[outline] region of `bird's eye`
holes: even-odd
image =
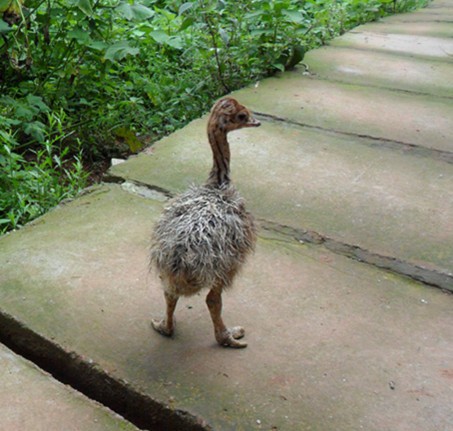
[[[239,121],[244,122],[246,121],[247,117],[248,116],[244,113],[239,113],[237,117]]]

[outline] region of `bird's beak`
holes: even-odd
[[[255,118],[254,117],[250,117],[248,122],[246,123],[246,127],[257,127],[261,125],[261,122]]]

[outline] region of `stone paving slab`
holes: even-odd
[[[231,324],[244,324],[249,348],[240,351],[221,348],[215,344],[208,312],[201,296],[183,299],[177,310],[177,333],[174,339],[163,338],[149,328],[150,317],[162,314],[163,298],[157,280],[147,272],[149,230],[163,204],[135,196],[113,185],[105,186],[52,212],[25,228],[0,239],[0,299],[1,309],[38,333],[96,364],[116,379],[125,380],[171,407],[203,416],[216,430],[333,430],[404,431],[408,430],[447,431],[452,424],[453,331],[452,296],[443,292],[332,253],[322,248],[298,243],[271,231],[262,231],[257,250],[232,290],[225,295],[224,318]]]
[[[139,430],[105,408],[57,381],[39,369],[35,365],[16,355],[0,343],[0,428],[5,431],[105,431],[109,430],[128,431]]]
[[[407,150],[397,150],[366,140],[324,133],[288,124],[264,122],[262,128],[230,134],[232,152],[232,175],[256,215],[262,219],[298,228],[312,230],[341,242],[356,245],[383,255],[395,257],[425,267],[447,273],[453,273],[453,226],[451,219],[453,212],[453,165],[414,154]],[[204,136],[205,119],[194,122],[154,146],[152,155],[141,155],[111,169],[111,173],[124,179],[143,183],[175,193],[183,190],[191,183],[200,183],[205,180],[211,161],[210,151]]]
[[[22,229],[0,238],[0,321],[14,320],[27,335],[36,334],[31,348],[39,357],[50,353],[38,344],[44,340],[64,350],[69,361],[79,361],[98,371],[96,385],[106,385],[104,377],[118,382],[119,387],[146,395],[155,408],[155,399],[173,411],[186,410],[197,418],[198,429],[210,429],[199,417],[204,417],[215,430],[289,430],[450,431],[453,427],[453,332],[452,295],[328,251],[326,247],[298,242],[289,226],[313,229],[340,242],[356,244],[438,271],[452,271],[453,168],[439,154],[452,154],[452,107],[447,79],[452,60],[451,31],[444,25],[453,19],[451,2],[437,1],[424,11],[385,19],[385,28],[376,23],[338,39],[331,47],[306,55],[322,80],[304,76],[302,68],[268,80],[234,95],[242,102],[267,115],[262,128],[231,134],[233,177],[255,214],[263,219],[257,251],[237,281],[235,289],[225,295],[225,321],[246,326],[249,348],[237,352],[216,346],[203,295],[182,300],[177,311],[177,335],[167,340],[150,330],[149,320],[163,313],[163,296],[156,277],[148,273],[149,233],[163,206],[163,196],[134,184],[100,186]],[[173,192],[204,180],[211,163],[203,118],[154,146],[147,157],[143,155],[112,169],[111,174]],[[83,429],[114,429],[122,421],[89,402],[79,407]],[[73,394],[25,362],[18,383],[31,388],[30,393],[42,383]],[[344,83],[326,82],[321,63],[329,56],[336,70],[333,79]],[[345,54],[354,51],[349,70],[331,52],[335,49]],[[379,61],[374,71],[365,70],[366,56],[371,50]],[[0,389],[0,429],[11,415],[5,411]],[[66,397],[58,395],[57,409],[65,412]],[[440,78],[440,83],[427,86],[433,74]],[[5,355],[0,345],[0,374]],[[52,431],[44,420],[35,425]],[[11,379],[2,377],[2,382],[12,386]],[[430,95],[404,94],[406,90]],[[364,72],[354,76],[350,68]],[[32,403],[29,412],[40,409]],[[91,376],[79,376],[91,383]]]
[[[450,8],[450,11],[453,6],[452,1],[450,0],[433,0],[428,3],[427,7],[420,9],[419,11],[431,11],[433,9],[439,9]],[[414,13],[418,12],[418,11],[418,10],[414,12]]]
[[[453,63],[423,60],[407,57],[401,57],[386,53],[369,50],[360,50],[336,47],[325,47],[308,52],[305,57],[304,61],[309,67],[310,73],[319,78],[331,81],[338,81],[366,86],[374,86],[406,91],[426,93],[441,97],[448,97],[453,98],[453,87],[452,83],[453,69]]]
[[[453,20],[453,6],[450,0],[441,1],[435,0],[426,7],[409,13],[398,14],[385,17],[385,21],[392,23],[409,22],[426,22],[447,23],[451,23]]]
[[[253,87],[235,93],[238,98],[253,110],[303,124],[346,133],[371,136],[375,138],[395,141],[443,151],[453,151],[453,121],[453,105],[450,100],[439,99],[434,96],[408,94],[377,88],[364,87],[359,85],[335,83],[315,79],[302,75],[300,69],[263,80],[257,88]]]
[[[332,46],[345,46],[358,49],[374,49],[372,50],[396,53],[402,56],[414,56],[435,59],[452,62],[453,50],[453,40],[449,38],[422,36],[405,34],[377,33],[363,30],[359,32],[350,32],[333,40],[330,44]]]
[[[365,24],[354,28],[351,32],[354,33],[359,33],[363,31],[368,32],[386,34],[399,34],[427,36],[442,38],[449,38],[453,37],[453,27],[451,22],[437,22],[432,20],[430,21],[413,21],[407,22],[403,21],[405,16],[413,16],[411,15],[396,15],[377,22]],[[394,24],[397,19],[399,20],[397,25]],[[389,18],[393,18],[394,20],[390,20]]]

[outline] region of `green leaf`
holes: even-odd
[[[150,35],[157,43],[170,46],[171,47],[177,49],[182,49],[183,47],[183,43],[181,38],[177,36],[171,36],[171,37],[165,32],[161,30],[158,30],[151,32]]]
[[[30,106],[26,106],[22,104],[18,104],[16,107],[15,112],[15,116],[25,121],[31,121],[36,114],[37,114],[38,110]]]
[[[282,14],[290,21],[297,24],[300,24],[304,22],[304,17],[301,12],[293,10],[289,10],[285,9],[283,11],[282,9]]]
[[[77,0],[77,6],[85,15],[90,16],[93,14],[92,3],[92,1],[90,0]]]
[[[91,40],[89,33],[85,30],[83,30],[79,28],[67,32],[67,36],[70,38],[74,39],[79,43],[82,45],[88,45],[88,44]]]
[[[6,22],[0,19],[0,33],[5,33],[11,31],[12,29]]]
[[[255,18],[260,17],[262,16],[264,12],[261,10],[256,10],[258,11],[247,13],[244,16],[245,21],[246,20],[251,20]]]
[[[286,71],[285,70],[285,66],[283,64],[277,63],[272,64],[273,67],[278,70],[282,72]]]
[[[228,34],[224,29],[220,28],[219,30],[219,34],[222,40],[225,45],[228,45],[230,38]]]
[[[130,21],[134,20],[135,21],[142,21],[154,16],[155,12],[147,7],[141,4],[131,4],[122,0],[115,9],[121,16]]]
[[[115,135],[124,139],[124,140],[132,152],[136,153],[140,151],[143,147],[143,143],[139,140],[134,132],[130,129],[126,127],[121,127],[115,130]]]
[[[87,45],[89,47],[97,51],[101,51],[107,48],[108,46],[105,42],[101,41],[93,41]]]
[[[5,128],[18,125],[21,124],[21,121],[16,119],[8,118],[1,115],[0,116],[0,134],[0,138],[6,139],[10,136],[5,132],[1,129],[1,128]]]
[[[156,42],[163,44],[168,43],[166,42],[170,39],[169,38],[168,34],[164,31],[160,30],[158,30],[151,32],[150,35]]]
[[[24,127],[24,132],[28,135],[32,136],[34,138],[39,142],[45,141],[44,140],[45,125],[42,123],[38,121],[33,121],[35,122],[26,123]]]
[[[179,29],[179,31],[182,31],[186,29],[192,25],[193,25],[195,21],[194,18],[190,17],[186,17],[188,18],[185,18],[181,25]]]
[[[46,112],[50,111],[49,107],[45,104],[42,98],[42,97],[29,94],[28,94],[26,98],[27,101],[29,105],[33,106],[39,109],[40,112]]]
[[[299,62],[303,60],[305,53],[305,49],[302,45],[297,45],[292,47],[291,55],[288,59],[286,63],[285,68],[286,70],[290,70],[294,68]]]
[[[122,59],[129,55],[135,56],[139,54],[139,49],[137,48],[131,47],[127,41],[121,41],[110,46],[106,51],[104,57],[105,59],[113,61],[117,61]]]
[[[192,8],[194,3],[192,2],[188,2],[183,4],[182,4],[179,9],[179,15],[181,15],[188,10]]]
[[[2,12],[7,12],[12,13],[16,15],[21,15],[23,1],[21,0],[0,0],[0,14],[4,13]]]
[[[2,13],[8,10],[12,1],[13,0],[0,0],[0,13]]]

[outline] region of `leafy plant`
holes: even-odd
[[[0,82],[1,178],[2,226],[16,227],[64,197],[66,188],[71,196],[83,182],[82,155],[85,165],[94,166],[100,161],[137,152],[145,145],[185,124],[205,111],[217,97],[274,73],[295,67],[306,51],[324,43],[354,26],[392,12],[406,10],[425,4],[427,0],[251,0],[237,2],[222,0],[196,0],[189,2],[174,0],[24,0],[0,0]],[[39,179],[46,187],[32,186],[32,178]],[[55,184],[56,172],[63,173],[61,182]],[[46,190],[51,196],[45,198],[37,190]],[[48,199],[49,203],[41,206],[35,203]],[[19,178],[25,183],[21,189]]]
[[[48,115],[49,127],[43,139],[42,144],[25,154],[21,153],[20,146],[9,129],[0,131],[0,233],[17,228],[47,211],[59,203],[62,199],[71,198],[86,186],[88,174],[83,169],[81,152],[69,156],[69,147],[61,148],[59,144],[64,134],[62,121],[65,115],[61,112],[59,116],[54,113]],[[6,121],[2,121],[4,125],[9,123]]]

